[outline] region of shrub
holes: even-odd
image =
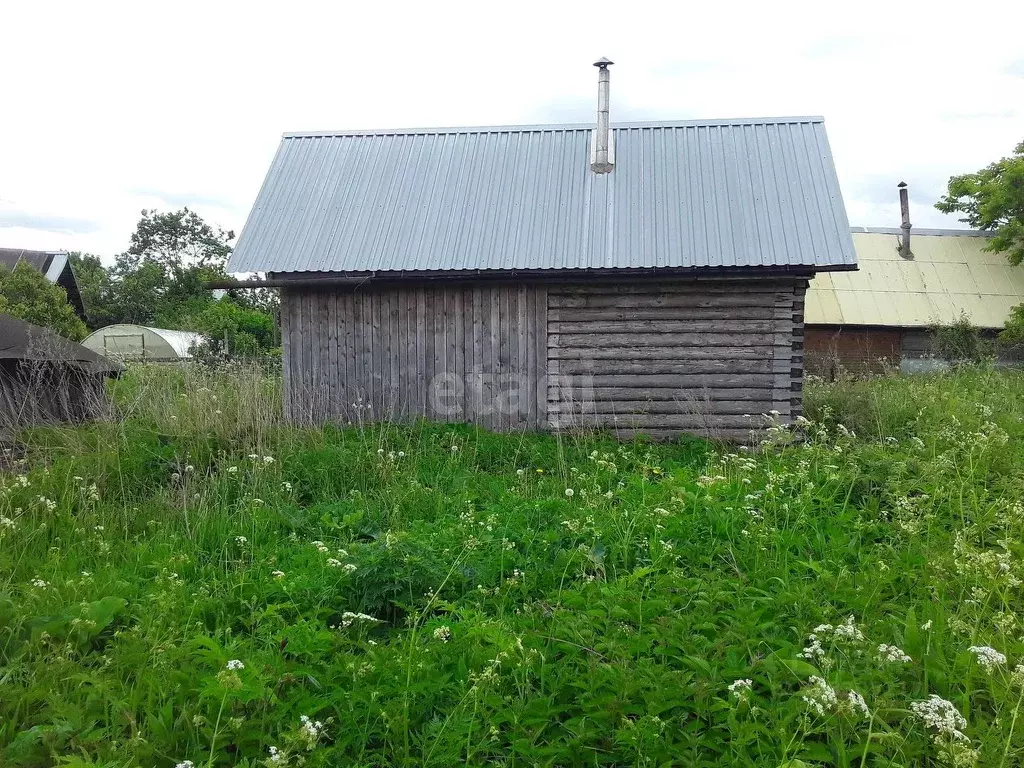
[[[935,340],[937,354],[951,364],[979,364],[992,353],[991,347],[982,337],[978,328],[972,324],[966,313],[962,312],[959,318],[946,324],[936,324],[932,329]]]

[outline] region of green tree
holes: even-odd
[[[992,231],[994,236],[986,247],[988,251],[1004,253],[1011,264],[1020,265],[1024,259],[1024,142],[1020,142],[1011,157],[1005,157],[974,173],[951,177],[948,183],[947,194],[936,203],[936,208],[946,213],[964,213],[961,221],[975,228]]]
[[[22,262],[11,271],[0,267],[0,312],[52,330],[65,337],[75,341],[82,339],[87,333],[87,328],[68,301],[66,291],[61,287],[49,281],[41,272]]]
[[[999,335],[999,339],[1000,343],[1008,347],[1012,347],[1024,349],[1024,303],[1013,308],[1004,328]]]
[[[224,268],[234,233],[209,224],[193,211],[185,208],[171,213],[143,210],[127,251],[117,256],[111,275],[115,283],[117,296],[114,314],[119,322],[150,324],[178,327],[184,318],[194,316],[214,300],[213,292],[203,287],[207,280],[225,276]]]
[[[79,252],[71,252],[69,255],[87,314],[86,323],[92,331],[120,320],[117,306],[118,296],[117,288],[109,272],[98,256]]]
[[[198,267],[222,271],[231,250],[230,241],[234,239],[234,233],[208,224],[198,214],[186,208],[170,213],[160,213],[154,210],[143,210],[135,232],[131,237],[130,247],[124,255],[126,262],[149,261],[161,265],[169,278],[185,270]]]
[[[200,311],[184,320],[182,324],[184,328],[202,333],[209,338],[212,347],[210,351],[227,351],[230,355],[255,356],[274,348],[276,344],[276,334],[274,318],[266,312],[241,305],[229,296],[209,304]],[[222,349],[225,341],[228,349]]]

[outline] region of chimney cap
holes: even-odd
[[[615,63],[604,57],[602,58],[595,62],[594,62],[593,66],[603,69],[610,65],[612,65]]]
[[[905,188],[908,186],[906,182],[902,181],[897,184],[898,188]]]

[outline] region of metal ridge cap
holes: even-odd
[[[596,126],[592,123],[554,123],[550,124],[525,124],[404,128],[349,129],[289,132],[282,133],[282,139],[312,138],[353,137],[375,135],[418,135],[476,133],[547,132],[591,130]],[[636,121],[612,122],[611,129],[698,127],[720,126],[725,127],[764,124],[783,124],[824,123],[824,118],[820,116],[785,116],[781,117],[767,117],[708,119]]]
[[[967,229],[946,229],[942,228],[934,229],[914,227],[911,231],[912,236],[957,236],[980,237],[993,237],[995,233],[987,230]],[[851,233],[887,234],[898,235],[903,231],[898,227],[870,227],[850,226]]]

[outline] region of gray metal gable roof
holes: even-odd
[[[609,174],[594,174],[588,166],[592,125],[535,126],[301,133],[285,135],[227,268],[233,272],[332,272],[650,268],[810,267],[817,269],[854,268],[855,255],[849,226],[821,117],[613,124],[615,167]]]

